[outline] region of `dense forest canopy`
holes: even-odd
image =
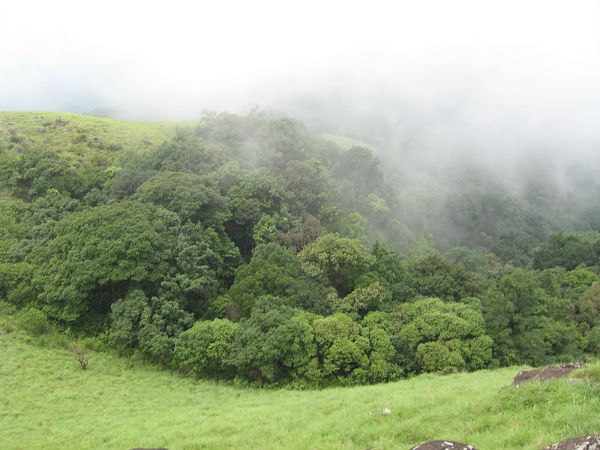
[[[390,168],[372,148],[342,145],[314,134],[301,122],[287,118],[273,119],[256,110],[247,115],[206,113],[200,121],[171,126],[123,122],[47,113],[1,113],[0,121],[0,299],[15,305],[33,320],[49,320],[71,332],[96,337],[105,346],[124,352],[136,351],[159,364],[198,376],[295,386],[381,382],[428,371],[448,373],[518,363],[539,364],[600,353],[600,184],[584,163],[563,170],[573,178],[561,185],[541,166],[530,167],[514,186],[484,166],[457,162],[446,172],[419,184],[407,172],[415,167]]]

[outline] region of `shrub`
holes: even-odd
[[[38,336],[48,331],[49,327],[48,321],[44,313],[37,309],[33,308],[29,308],[24,310],[23,310],[18,314],[17,319],[18,326],[34,336]]]
[[[71,347],[71,351],[74,355],[76,359],[79,363],[82,370],[87,370],[88,362],[89,362],[87,358],[83,349],[79,346],[75,344]]]
[[[6,316],[10,315],[14,315],[16,311],[15,307],[9,303],[0,300],[0,315]]]
[[[239,325],[226,319],[216,319],[212,321],[196,322],[193,327],[182,333],[177,340],[174,353],[174,361],[177,366],[184,370],[197,376],[211,376],[215,377],[224,376],[233,372],[230,363],[230,353],[235,331]]]

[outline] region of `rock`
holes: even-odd
[[[412,448],[409,450],[477,450],[474,446],[462,443],[450,441],[438,440],[430,440]]]
[[[57,126],[62,127],[67,125],[68,123],[68,122],[61,120],[63,119],[58,118],[54,121],[54,125]]]
[[[369,415],[378,414],[386,415],[388,414],[392,414],[392,412],[391,410],[387,408],[385,408],[381,409],[372,411],[369,412]]]
[[[555,378],[567,377],[574,370],[584,367],[586,364],[579,362],[571,363],[552,365],[543,367],[543,368],[520,372],[514,377],[513,382],[514,385],[519,385],[525,382],[533,380],[546,381]]]
[[[36,130],[40,133],[46,133],[47,130],[45,129],[47,128],[41,127]]]
[[[592,435],[564,440],[550,446],[546,447],[540,450],[600,450],[600,446],[599,435],[595,434],[597,435]]]

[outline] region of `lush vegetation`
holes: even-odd
[[[21,319],[37,334],[52,325],[126,354],[139,354],[148,360],[198,377],[301,388],[391,381],[425,372],[455,373],[516,364],[536,365],[597,355],[600,351],[600,235],[593,197],[586,205],[573,201],[550,208],[553,190],[531,182],[521,197],[486,182],[485,173],[475,174],[439,206],[417,205],[409,190],[389,184],[374,151],[358,145],[345,149],[331,140],[313,135],[300,123],[290,119],[269,119],[257,111],[247,116],[207,113],[199,122],[174,125],[115,121],[46,113],[1,113],[0,118],[0,298],[27,314]]]
[[[30,322],[20,313],[17,317],[4,305],[0,305],[0,351],[2,355],[0,393],[0,447],[4,449],[36,449],[53,448],[78,449],[152,447],[164,446],[170,449],[205,448],[362,449],[366,448],[407,449],[429,439],[448,439],[471,443],[481,449],[530,449],[541,448],[563,439],[587,434],[600,427],[600,399],[596,387],[591,388],[586,382],[572,383],[564,379],[542,384],[536,382],[516,388],[501,390],[523,366],[444,376],[426,374],[398,382],[374,385],[306,391],[243,388],[195,379],[153,367],[136,356],[120,358],[111,353],[90,350],[99,343],[89,338],[76,342],[51,329],[34,338],[21,327]],[[84,372],[72,350],[75,344],[83,348],[89,364]],[[592,365],[585,374],[598,374],[600,367]],[[391,414],[380,414],[383,408],[391,409]]]

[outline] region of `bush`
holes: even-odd
[[[177,366],[186,371],[197,376],[224,377],[232,373],[233,369],[229,362],[231,346],[233,342],[235,331],[239,325],[226,319],[216,319],[212,321],[196,322],[193,327],[182,333],[177,340],[174,353],[174,361]]]
[[[0,301],[0,315],[4,316],[13,315],[16,313],[16,308],[12,305],[4,301]]]
[[[40,310],[34,308],[30,308],[21,311],[17,317],[17,323],[20,328],[26,331],[34,336],[38,336],[45,333],[49,330],[49,324],[47,318]]]

